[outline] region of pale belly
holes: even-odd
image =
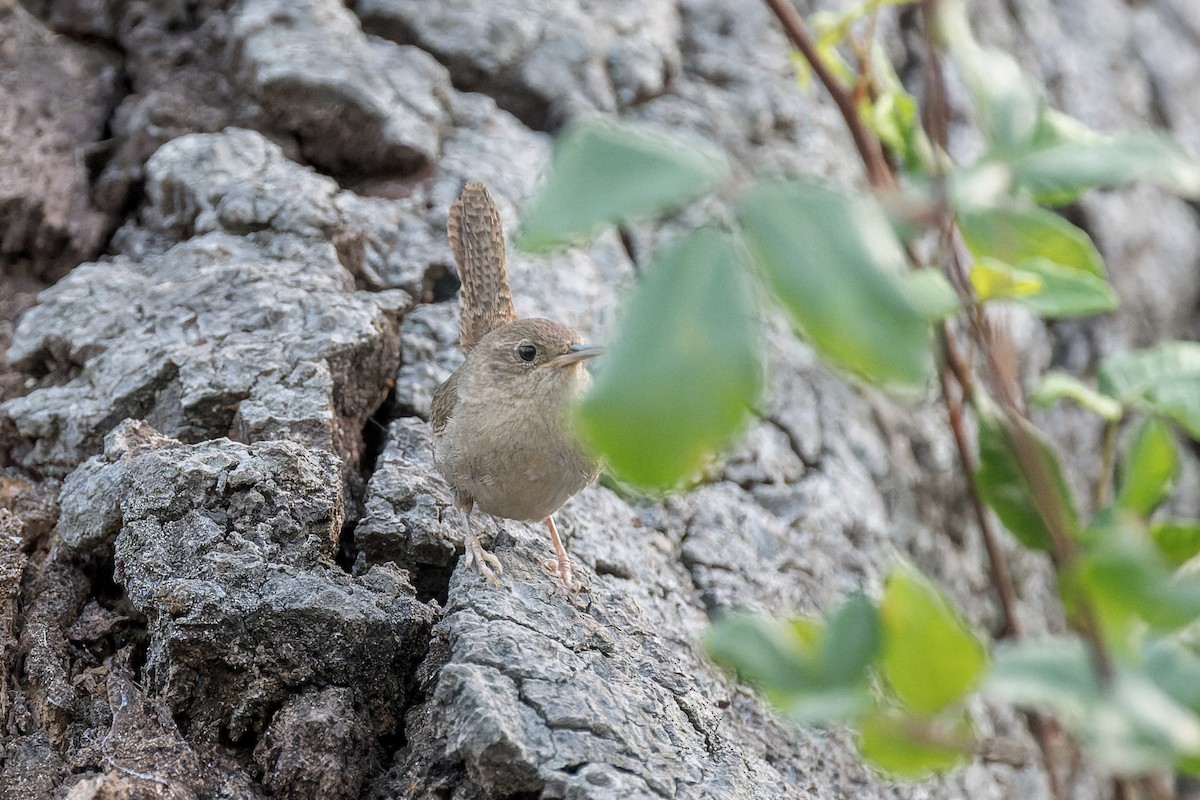
[[[551,441],[544,431],[526,431],[519,433],[510,427],[503,436],[482,435],[477,431],[466,431],[452,423],[435,444],[435,462],[461,501],[470,500],[480,510],[490,515],[519,520],[541,520],[553,514],[568,499],[595,479],[599,468],[595,460],[585,455],[572,439]],[[499,448],[480,447],[480,443],[497,439],[507,442],[506,446]]]

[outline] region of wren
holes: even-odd
[[[494,201],[483,183],[473,182],[466,185],[449,211],[448,236],[461,278],[460,344],[466,356],[462,365],[435,391],[432,406],[435,464],[453,491],[455,506],[465,514],[467,562],[495,584],[504,570],[499,560],[483,548],[470,524],[472,509],[506,519],[546,522],[556,555],[545,564],[570,589],[579,588],[552,516],[567,500],[596,478],[600,464],[581,444],[572,429],[570,411],[591,380],[583,362],[603,352],[602,348],[582,343],[578,333],[564,324],[541,318],[517,319],[508,285],[503,227]]]

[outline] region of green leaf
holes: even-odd
[[[789,695],[810,690],[817,683],[813,652],[798,636],[788,623],[742,614],[732,614],[721,619],[712,626],[705,640],[706,649],[711,658],[735,671],[741,679],[766,691],[770,697],[785,698]]]
[[[827,623],[819,670],[823,684],[827,686],[853,686],[865,681],[866,672],[879,650],[882,636],[879,615],[873,604],[864,596],[858,595],[847,599],[829,619]]]
[[[1200,381],[1200,343],[1176,341],[1170,341],[1148,349],[1130,352],[1108,358],[1102,363],[1099,373],[1099,389],[1107,395],[1123,401],[1140,399],[1147,391],[1165,382],[1181,378],[1193,378]]]
[[[969,277],[973,290],[980,301],[986,301],[994,299],[1018,299],[1036,295],[1044,289],[1044,283],[1039,276],[1031,272],[1015,268],[1005,263],[988,258],[979,258],[971,267]]]
[[[1034,148],[1012,160],[1015,182],[1029,193],[1037,203],[1057,205],[1071,202],[1087,189],[1097,187],[1117,187],[1139,182],[1153,182],[1187,197],[1200,197],[1200,165],[1171,140],[1160,134],[1142,132],[1118,136],[1096,136],[1074,141],[1062,141],[1047,147]]]
[[[804,619],[782,622],[742,615],[732,615],[716,622],[705,641],[709,654],[715,660],[734,669],[741,678],[762,690],[769,702],[790,719],[807,724],[831,724],[853,719],[870,707],[872,701],[865,678],[865,671],[878,644],[877,621],[873,633],[869,615],[859,601],[851,599],[830,621],[829,631],[817,621]],[[867,602],[870,615],[875,611]]]
[[[1144,661],[1146,674],[1156,685],[1178,702],[1194,711],[1200,711],[1200,657],[1193,649],[1182,642],[1175,636],[1156,638],[1145,648]]]
[[[1096,761],[1121,774],[1135,774],[1166,768],[1180,758],[1193,757],[1200,749],[1200,720],[1153,683],[1145,674],[1120,670],[1108,690],[1098,684],[1085,647],[1077,640],[1053,640],[997,646],[992,667],[981,691],[989,699],[1026,708],[1048,709],[1082,742]]]
[[[1033,403],[1046,408],[1052,407],[1059,399],[1070,399],[1084,409],[1091,411],[1107,421],[1115,421],[1120,419],[1123,413],[1122,404],[1098,392],[1067,373],[1055,371],[1045,373],[1030,397]]]
[[[958,296],[953,287],[941,272],[932,268],[923,268],[904,273],[901,277],[901,288],[911,305],[928,321],[940,321],[954,315],[961,306]]]
[[[1178,468],[1178,460],[1170,427],[1152,417],[1146,419],[1136,435],[1122,463],[1120,488],[1116,500],[1117,505],[1146,517],[1170,494]]]
[[[1195,439],[1200,440],[1200,343],[1172,341],[1164,343],[1152,348],[1109,358],[1102,363],[1099,374],[1099,388],[1105,394],[1127,405],[1137,401],[1143,402],[1153,411],[1173,419]]]
[[[1088,535],[1093,542],[1064,579],[1070,591],[1083,593],[1099,614],[1113,644],[1122,645],[1133,621],[1140,621],[1157,630],[1175,630],[1195,622],[1200,616],[1200,576],[1171,574],[1171,568],[1143,531],[1136,529],[1136,522],[1128,517],[1118,517],[1110,529]]]
[[[679,206],[718,184],[728,169],[722,155],[695,142],[676,139],[644,127],[593,119],[569,125],[556,144],[550,169],[545,181],[525,211],[515,244],[530,251],[564,243],[593,232],[602,224],[654,213]]]
[[[901,566],[893,569],[886,582],[880,610],[884,633],[882,671],[896,696],[910,708],[924,714],[932,714],[964,696],[975,684],[986,666],[986,654],[981,643],[969,630],[942,595],[922,576],[910,567]]]
[[[1021,469],[1008,423],[996,412],[981,406],[978,412],[978,433],[980,465],[975,475],[976,485],[981,497],[995,512],[1007,529],[1027,548],[1046,550],[1051,548],[1051,537],[1040,515],[1028,482]],[[1078,522],[1073,499],[1052,446],[1031,427],[1026,427],[1026,433],[1038,443],[1044,469],[1052,477],[1050,489],[1066,517],[1065,522],[1069,527],[1068,534],[1073,535]]]
[[[893,711],[887,712],[881,711],[862,720],[859,726],[858,747],[863,758],[874,767],[897,777],[915,779],[951,769],[964,763],[973,755],[977,743],[969,726],[961,717],[953,724],[948,724],[937,719]]]
[[[621,479],[637,485],[666,487],[690,477],[738,430],[759,393],[762,378],[755,307],[741,250],[727,234],[704,228],[688,235],[649,266],[592,387],[578,410],[578,420],[585,439]]]
[[[969,250],[975,258],[991,258],[1022,269],[1029,260],[1044,260],[1102,278],[1106,273],[1102,257],[1086,233],[1053,212],[1034,207],[1024,208],[1005,208],[960,212],[958,216],[959,227]]]
[[[1200,440],[1200,376],[1195,375],[1181,376],[1174,379],[1165,379],[1147,392],[1144,398],[1152,410],[1175,421],[1195,440]]]
[[[1005,52],[981,47],[975,39],[968,22],[964,3],[960,0],[942,0],[938,6],[938,22],[940,31],[961,71],[979,126],[995,150],[1003,152],[1014,150],[1031,139],[1037,129],[1045,104],[1038,84],[1023,72],[1015,60]]]
[[[1200,553],[1200,520],[1188,519],[1170,519],[1155,522],[1150,525],[1149,534],[1170,566],[1177,568],[1190,560]]]
[[[908,299],[897,278],[908,265],[903,249],[879,207],[872,201],[801,182],[760,183],[749,191],[737,209],[746,237],[771,289],[822,356],[842,367],[876,381],[887,383],[920,384],[927,379],[932,361],[929,327],[922,313]]]
[[[994,651],[992,665],[980,691],[989,699],[1026,708],[1048,708],[1072,723],[1078,724],[1099,699],[1100,689],[1087,649],[1079,639],[1058,639],[998,644]]]
[[[1118,306],[1118,297],[1107,280],[1085,272],[1040,259],[1031,259],[1022,263],[1021,269],[1036,276],[1042,281],[1042,288],[1037,292],[1028,296],[1013,298],[1017,302],[1031,308],[1041,316],[1048,318],[1062,318],[1093,315],[1112,311]]]

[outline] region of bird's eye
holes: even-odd
[[[520,359],[525,362],[533,362],[537,354],[536,346],[526,343],[518,345],[516,351]]]

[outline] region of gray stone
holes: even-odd
[[[600,4],[525,0],[515,6],[484,3],[431,5],[413,0],[360,0],[355,7],[367,31],[430,51],[449,68],[458,86],[490,94],[505,108],[533,129],[550,130],[581,110],[616,111],[665,92],[679,71],[678,16],[671,3],[638,3],[630,0]]]
[[[21,467],[65,475],[60,512],[23,526],[3,579],[14,601],[2,609],[1,795],[99,797],[155,791],[177,796],[576,797],[1048,798],[1023,721],[1011,709],[968,708],[982,735],[1015,742],[1016,765],[982,758],[946,778],[900,786],[866,770],[849,733],[789,726],[702,656],[709,615],[732,608],[814,614],[854,591],[876,592],[892,562],[906,557],[933,577],[980,630],[996,629],[998,614],[943,410],[926,395],[888,398],[824,367],[773,313],[766,314],[769,386],[745,437],[686,494],[662,501],[634,498],[609,480],[568,502],[558,520],[587,592],[570,596],[540,566],[551,550],[542,526],[485,522],[485,539],[507,568],[499,591],[461,567],[461,523],[431,462],[426,422],[432,390],[458,363],[454,270],[445,238],[446,209],[465,179],[489,183],[510,232],[551,156],[545,129],[597,108],[668,128],[683,139],[713,142],[730,156],[734,174],[715,194],[662,223],[638,222],[589,246],[546,255],[508,254],[518,312],[559,318],[604,343],[636,274],[625,244],[640,262],[692,225],[725,221],[740,189],[760,174],[801,174],[847,187],[863,175],[834,107],[820,90],[797,88],[785,38],[760,0],[472,5],[358,0],[353,13],[334,2],[157,3],[32,0],[26,6],[85,43],[39,39],[56,57],[32,61],[52,112],[79,101],[86,135],[111,130],[112,140],[73,164],[70,203],[123,217],[106,260],[79,268],[46,294],[18,329],[7,386],[33,390],[0,410],[0,445]],[[1124,131],[1159,120],[1184,144],[1197,144],[1193,80],[1200,19],[1189,0],[1028,0],[972,4],[982,40],[1007,48],[1049,88],[1050,101],[1101,130]],[[1199,232],[1193,208],[1152,188],[1087,197],[1068,212],[1098,239],[1125,306],[1113,319],[1043,325],[1025,314],[1006,315],[1029,380],[1051,364],[1087,374],[1104,354],[1167,336],[1195,338]],[[1003,538],[1029,633],[1065,630],[1049,565]],[[1081,498],[1089,490],[1099,433],[1095,422],[1064,406],[1044,413]],[[107,64],[102,43],[123,53],[128,95],[110,98],[104,73],[63,78],[63,64]],[[886,47],[904,64],[920,63],[920,37],[884,13]],[[970,157],[982,144],[968,132],[962,87],[953,81],[954,153]],[[1177,512],[1200,509],[1196,460],[1186,453]],[[395,403],[385,445],[366,424],[394,377]],[[1105,795],[1095,771],[1081,769],[1068,788],[1079,800]],[[23,166],[26,211],[68,184],[30,186]],[[141,646],[146,667],[134,680],[128,659]],[[1,477],[0,528],[13,518]],[[148,419],[169,437],[136,423],[113,428],[126,416]]]
[[[399,62],[389,70],[364,35],[355,17],[339,2],[331,0],[304,0],[300,2],[274,2],[270,0],[245,0],[233,8],[229,68],[234,80],[286,129],[294,133],[306,158],[337,175],[364,176],[385,172],[407,175],[427,169],[438,153],[441,128],[448,122],[444,104],[434,98],[445,94],[450,84],[438,70],[411,70],[404,60],[420,66],[426,56],[412,50],[392,52],[386,57]],[[389,78],[394,72],[408,77],[405,83],[397,86]]]
[[[283,437],[340,453],[351,466],[359,461],[362,424],[385,398],[384,377],[398,358],[398,316],[411,302],[405,292],[358,293],[334,246],[340,218],[331,203],[332,183],[296,166],[285,167],[278,150],[248,131],[175,140],[150,165],[155,225],[188,239],[165,253],[138,262],[123,258],[83,266],[41,296],[39,305],[24,316],[8,356],[16,367],[49,375],[46,386],[0,406],[21,439],[14,452],[23,465],[62,474],[99,449],[100,440],[122,416],[144,417],[169,435],[193,441],[229,434],[245,442]],[[293,203],[292,185],[307,178],[314,185]],[[204,168],[213,159],[229,168],[225,173]],[[261,178],[258,183],[244,181],[250,173]]]
[[[346,687],[355,706],[373,710],[361,727],[370,740],[395,730],[407,696],[407,676],[425,652],[434,611],[416,599],[405,576],[392,567],[377,567],[353,579],[333,562],[345,514],[338,460],[329,453],[278,440],[249,446],[220,439],[193,446],[161,437],[144,423],[126,422],[110,436],[106,452],[92,461],[97,487],[80,478],[64,488],[64,503],[74,494],[92,495],[96,507],[116,506],[122,523],[113,544],[115,578],[125,589],[130,603],[147,618],[149,645],[144,671],[150,689],[188,722],[186,735],[209,742],[222,735],[234,740],[263,732],[274,710],[300,687]],[[265,757],[286,773],[297,766],[279,766],[298,756],[280,751]],[[286,713],[275,735],[289,737]]]
[[[94,257],[118,220],[98,209],[89,194],[88,170],[80,154],[95,148],[103,137],[107,112],[118,96],[119,70],[115,60],[101,52],[53,34],[18,3],[0,3],[0,69],[5,76],[0,85],[0,258],[22,264],[29,271],[54,281],[79,262]]]
[[[274,796],[299,800],[318,797],[335,799],[357,797],[373,756],[371,742],[365,733],[371,729],[369,709],[355,708],[352,691],[342,687],[330,687],[317,692],[308,692],[292,696],[275,715],[268,730],[255,749],[256,761],[265,774],[264,783]]]

